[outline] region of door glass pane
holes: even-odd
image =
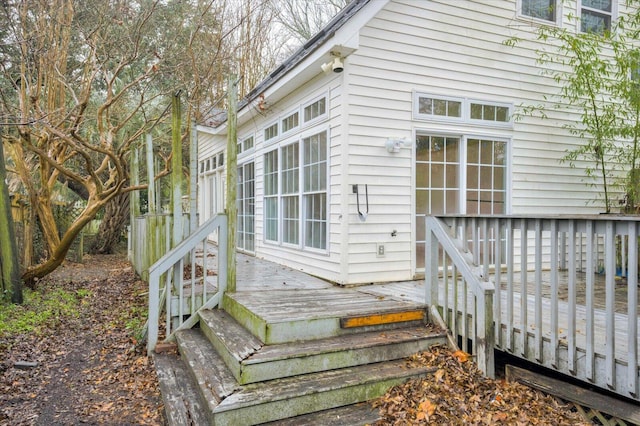
[[[429,199],[429,190],[416,190],[416,213],[420,213],[424,214],[428,213]]]
[[[439,215],[445,213],[445,199],[443,190],[431,190],[430,215]]]
[[[430,137],[428,136],[418,135],[416,139],[416,161],[428,161],[430,157]]]
[[[445,164],[432,164],[431,169],[431,177],[430,188],[444,188],[445,181],[444,176]]]

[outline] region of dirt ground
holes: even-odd
[[[62,315],[38,336],[29,333],[0,340],[0,425],[75,425],[86,424],[125,425],[164,424],[163,408],[155,373],[149,359],[134,337],[147,303],[147,284],[137,279],[125,255],[87,256],[82,264],[66,263],[51,275],[38,283],[38,288],[45,292],[60,288],[84,295],[77,317]],[[24,362],[37,364],[29,369],[18,368],[15,363]]]

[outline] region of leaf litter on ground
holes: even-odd
[[[519,383],[492,379],[485,377],[471,360],[470,355],[462,351],[453,351],[446,346],[436,345],[429,350],[412,356],[408,362],[408,366],[426,365],[434,368],[434,372],[423,379],[413,379],[395,387],[373,403],[380,410],[381,420],[374,425],[406,425],[423,424],[446,425],[589,425],[579,415],[557,399]]]
[[[38,291],[44,293],[59,291],[74,292],[80,299],[73,312],[61,312],[37,332],[27,332],[15,334],[0,334],[0,425],[98,424],[115,425],[129,424],[154,425],[163,424],[162,402],[153,365],[135,337],[136,328],[144,323],[147,306],[147,284],[137,278],[124,254],[87,256],[83,264],[69,262],[38,283]],[[27,361],[37,364],[32,369],[17,369],[14,364],[19,361]]]

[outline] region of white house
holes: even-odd
[[[579,16],[583,26],[610,25],[624,8],[624,1],[500,0],[356,0],[348,6],[323,30],[256,87],[240,105],[238,116],[238,152],[239,200],[238,249],[343,285],[414,279],[424,273],[424,216],[431,213],[490,214],[521,214],[598,213],[604,209],[592,203],[596,190],[584,184],[584,170],[559,163],[566,150],[579,143],[561,124],[576,117],[550,110],[548,119],[526,116],[514,121],[514,113],[519,105],[544,102],[545,97],[559,93],[557,84],[536,65],[536,28],[540,25],[577,26],[568,16]],[[226,123],[216,127],[198,126],[199,178],[199,210],[201,221],[223,209]],[[503,43],[512,37],[524,40],[514,48]]]

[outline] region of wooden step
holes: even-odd
[[[371,326],[390,324],[406,323],[415,321],[424,322],[426,321],[426,313],[424,309],[417,309],[413,310],[404,310],[397,312],[376,313],[365,315],[349,316],[340,318],[340,324],[341,328],[357,328]]]
[[[269,345],[265,345],[221,309],[201,312],[201,328],[223,359],[239,383],[244,384],[311,373],[403,358],[427,349],[434,344],[446,342],[446,334],[440,330],[424,325],[381,331],[374,331],[345,335],[317,340]]]
[[[217,426],[236,426],[251,425],[274,421],[370,400],[382,396],[389,388],[406,380],[423,376],[434,371],[431,367],[408,368],[405,359],[304,375],[242,386],[240,390],[224,399],[213,411],[213,423]]]
[[[222,400],[237,391],[240,387],[222,359],[204,335],[198,329],[189,329],[176,332],[176,340],[184,363],[187,367],[187,373],[192,381],[197,387],[206,412],[211,413],[219,404]]]
[[[418,325],[426,322],[426,315],[414,316],[415,311],[426,311],[425,305],[413,302],[398,300],[385,296],[370,294],[352,289],[336,288],[319,289],[275,290],[267,292],[247,292],[225,293],[223,308],[243,326],[267,345],[324,338],[364,331],[386,330],[405,326],[411,324]],[[363,318],[377,316],[379,322],[363,323],[356,327],[344,327],[340,324],[351,318]]]
[[[164,404],[168,425],[201,425],[209,423],[206,415],[207,411],[201,399],[201,395],[197,386],[192,380],[187,367],[178,356],[171,354],[155,354],[153,358],[155,367]]]
[[[302,425],[307,426],[360,426],[371,425],[380,419],[379,410],[375,408],[368,402],[360,403],[317,412],[282,420],[265,423],[260,426],[298,426]]]

